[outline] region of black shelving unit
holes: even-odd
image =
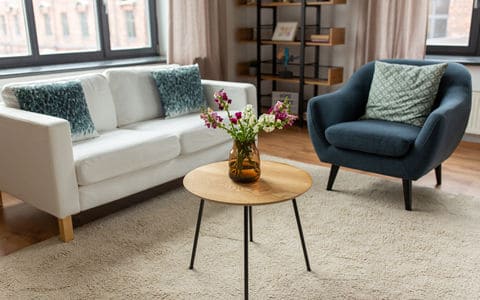
[[[345,4],[346,0],[309,1],[303,0],[296,2],[274,2],[257,0],[256,7],[256,33],[257,69],[256,77],[257,87],[257,97],[258,113],[262,113],[261,97],[262,99],[262,82],[266,80],[272,81],[272,90],[276,90],[278,81],[283,82],[298,83],[299,104],[298,106],[299,124],[303,126],[305,106],[305,85],[314,85],[314,94],[318,95],[318,86],[329,86],[343,82],[343,67],[320,66],[320,47],[325,46],[329,47],[344,44],[345,36],[345,32],[344,28],[328,28],[329,40],[322,42],[314,42],[306,39],[306,28],[313,28],[315,34],[320,34],[322,29],[321,24],[321,14],[322,6],[329,5]],[[299,40],[289,42],[266,40],[262,39],[262,30],[271,29],[276,27],[278,22],[278,9],[300,9],[299,36]],[[299,68],[298,75],[292,78],[282,78],[278,76],[277,60],[276,58],[278,46],[290,46],[299,47],[300,62],[296,64]],[[272,24],[262,24],[262,11],[265,9],[272,10]],[[315,9],[315,24],[311,25],[306,24],[307,9]],[[306,47],[314,47],[314,55],[313,62],[306,63]],[[271,59],[266,59],[262,57],[262,47],[271,46]],[[313,66],[313,77],[305,77],[305,66]],[[319,78],[321,67],[327,68],[327,78]],[[262,72],[262,66],[266,64],[271,64],[271,73]]]

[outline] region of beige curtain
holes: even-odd
[[[221,80],[225,80],[227,59],[226,42],[226,0],[169,0],[169,39],[168,62],[179,64],[189,64],[198,63],[202,74],[202,78]]]
[[[351,48],[354,52],[352,65],[354,70],[368,62],[376,59],[393,58],[399,58],[422,59],[425,55],[429,0],[352,0],[349,1],[353,34],[352,40],[353,44]]]

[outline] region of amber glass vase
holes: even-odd
[[[242,142],[234,140],[232,149],[229,156],[229,175],[232,180],[238,182],[252,182],[257,181],[260,177],[261,172],[260,169],[260,157],[259,152],[256,146],[255,141],[247,142]]]

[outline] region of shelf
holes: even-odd
[[[342,83],[343,81],[343,67],[328,67],[328,76],[326,79],[310,78],[305,78],[304,83],[308,85],[329,86]],[[297,84],[301,82],[299,77],[285,78],[280,77],[276,75],[266,74],[261,75],[262,80],[270,80]]]
[[[236,74],[239,76],[245,77],[249,77],[256,78],[256,75],[250,75],[250,71],[249,73],[250,68],[250,64],[247,62],[238,62],[236,66]]]
[[[329,40],[324,42],[320,42],[306,41],[305,44],[307,46],[328,46],[343,45],[345,42],[345,28],[329,28]],[[266,40],[262,40],[261,43],[263,45],[275,45],[296,46],[300,46],[302,42],[298,41],[278,41]]]
[[[330,6],[342,4],[346,4],[348,0],[294,0],[290,2],[267,0],[263,1],[259,0],[253,2],[249,0],[235,0],[238,6],[256,8],[258,25],[254,28],[240,28],[236,34],[236,41],[245,45],[255,44],[257,51],[257,69],[251,69],[255,64],[250,61],[239,62],[236,67],[237,76],[243,78],[255,81],[257,86],[257,103],[260,112],[268,109],[269,99],[260,93],[272,89],[283,88],[281,82],[291,84],[285,87],[288,90],[295,89],[298,94],[298,115],[303,127],[303,121],[306,117],[304,113],[308,100],[305,93],[311,90],[315,93],[322,92],[318,87],[323,86],[328,87],[343,83],[343,67],[320,65],[320,49],[316,48],[312,52],[312,47],[328,47],[345,44],[345,28],[336,28],[322,27],[322,18],[309,13],[315,11],[319,14],[322,6]],[[296,38],[292,41],[271,41],[275,28],[272,24],[276,24],[282,20],[278,14],[282,7],[287,10],[294,11],[301,14],[301,19],[295,33]],[[289,68],[295,76],[291,78],[284,78],[279,76],[282,62],[276,59],[278,53],[277,48],[293,47],[293,53],[300,55],[301,60],[289,63]],[[262,23],[263,13],[267,11],[273,13]],[[272,53],[266,57],[262,57],[267,50]],[[305,91],[307,84],[314,87]],[[249,75],[259,72],[256,76]],[[309,12],[309,8],[316,8]],[[310,47],[306,52],[305,47]],[[272,46],[267,48],[260,46]]]
[[[301,6],[301,2],[290,2],[292,3],[286,2],[270,2],[268,3],[262,3],[261,7],[269,8],[278,7],[284,7]],[[329,5],[346,4],[346,0],[329,0],[327,1],[307,1],[306,6],[316,6]],[[243,5],[247,6],[246,4]],[[255,5],[257,4],[252,4]]]

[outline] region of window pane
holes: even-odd
[[[96,4],[96,0],[33,0],[36,27],[40,54],[54,54],[72,52],[81,52],[96,51],[100,50],[98,23]]]
[[[151,47],[151,39],[148,0],[108,0],[108,14],[111,48],[113,50],[137,48],[147,48]]]
[[[469,46],[470,32],[474,0],[430,0],[430,11],[428,29],[427,45],[435,46]]]
[[[0,0],[0,57],[21,56],[25,56],[31,53],[28,41],[27,26],[26,27],[24,5],[22,0]]]

